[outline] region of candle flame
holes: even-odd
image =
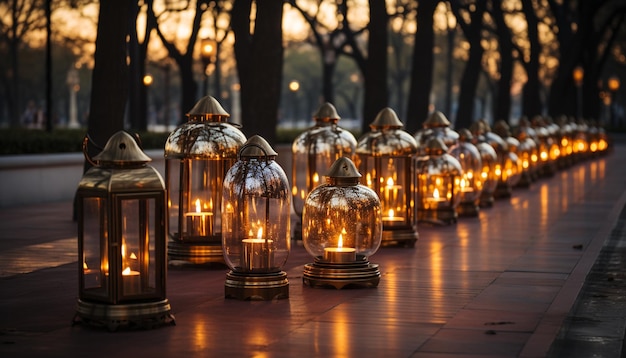
[[[260,239],[262,238],[263,234],[263,229],[261,226],[258,230],[257,234],[257,238]]]
[[[440,196],[439,192],[437,188],[435,188],[433,192],[433,198],[438,199]]]
[[[338,246],[338,248],[342,248],[343,246],[343,239],[342,234],[340,234],[338,240],[337,248]]]
[[[394,185],[394,181],[392,177],[389,177],[386,184],[389,187],[393,187]]]
[[[132,254],[131,252],[130,259],[135,259],[136,261],[137,257],[134,252]]]
[[[198,198],[195,202],[196,212],[199,213],[201,212],[201,204],[199,199]]]
[[[393,209],[389,209],[388,214],[389,217],[392,218],[395,216],[395,213]]]
[[[86,262],[83,262],[83,269],[87,270],[88,268],[88,264],[87,266]]]
[[[126,267],[122,272],[123,277],[124,276],[127,276],[131,274],[131,270],[130,267]]]
[[[317,172],[315,172],[312,177],[314,185],[315,183],[316,185],[319,181],[319,176]]]

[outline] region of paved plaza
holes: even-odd
[[[533,183],[530,188],[515,189],[511,198],[497,200],[492,208],[482,209],[478,218],[461,218],[454,226],[419,226],[419,238],[414,248],[383,247],[369,261],[380,265],[382,276],[377,288],[339,290],[311,288],[302,284],[303,265],[314,261],[301,245],[294,244],[285,268],[290,284],[290,298],[270,302],[224,299],[225,266],[168,268],[167,293],[177,323],[150,330],[120,330],[113,332],[72,323],[78,292],[76,223],[72,219],[71,201],[0,209],[0,357],[462,357],[620,357],[626,316],[624,291],[626,272],[614,253],[626,248],[625,220],[626,192],[626,141],[618,141],[609,155],[586,160]],[[587,276],[594,277],[601,285],[585,283]]]

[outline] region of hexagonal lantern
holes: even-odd
[[[88,136],[84,140],[83,149],[86,159],[93,165],[82,177],[77,190],[79,298],[77,302],[75,322],[83,322],[115,330],[120,326],[138,326],[150,328],[165,323],[173,323],[174,319],[170,312],[170,304],[165,296],[167,267],[165,255],[166,228],[165,191],[163,180],[157,170],[147,164],[151,159],[141,150],[133,137],[121,130],[111,137],[102,151],[91,159],[87,153]]]
[[[443,143],[449,148],[457,142],[459,137],[458,133],[452,129],[452,124],[443,113],[439,111],[435,111],[424,121],[422,130],[418,131],[415,135],[418,147],[418,155],[425,155],[426,147],[431,138],[436,137],[441,138]]]
[[[481,180],[483,184],[479,202],[479,207],[489,207],[493,206],[494,200],[494,195],[498,181],[498,177],[496,174],[496,168],[498,165],[498,157],[495,150],[486,140],[484,133],[484,125],[480,120],[471,124],[470,131],[473,136],[472,142],[480,152],[482,167],[480,174]]]
[[[441,138],[436,137],[430,139],[425,148],[426,155],[416,157],[416,183],[417,193],[416,197],[417,207],[417,217],[419,222],[425,222],[439,225],[456,223],[458,215],[457,208],[460,202],[459,186],[463,171],[461,165],[457,159],[447,153],[448,149]]]
[[[213,97],[205,96],[195,105],[188,115],[188,121],[177,128],[169,135],[165,145],[165,166],[168,195],[169,234],[168,255],[171,263],[189,263],[194,264],[223,263],[221,209],[223,179],[226,173],[236,161],[238,150],[246,140],[245,135],[235,126],[227,122],[229,115]]]
[[[472,144],[473,136],[468,129],[460,129],[458,142],[449,149],[448,153],[458,160],[463,170],[463,174],[459,179],[459,188],[460,202],[457,211],[460,216],[478,216],[479,210],[480,198],[483,186],[481,174],[483,168],[482,163],[481,156],[476,146]]]
[[[359,183],[361,175],[354,164],[349,158],[343,157],[338,159],[331,167],[327,175],[327,182],[313,189],[307,197],[303,211],[303,240],[306,251],[315,258],[315,262],[304,265],[303,283],[312,287],[332,287],[339,289],[346,287],[377,287],[381,276],[377,264],[370,264],[368,258],[377,251],[381,243],[383,227],[381,216],[381,204],[377,194],[371,189]]]
[[[353,157],[357,142],[352,133],[338,126],[339,117],[334,106],[330,103],[323,103],[314,115],[315,125],[296,137],[292,145],[292,184],[293,206],[295,212],[299,219],[295,226],[294,233],[294,239],[301,240],[301,218],[305,199],[309,192],[321,183],[321,175],[338,159],[342,157]]]
[[[414,198],[413,177],[414,173],[412,165],[414,155],[417,153],[417,144],[414,138],[408,133],[402,130],[403,124],[391,108],[385,108],[379,112],[374,121],[370,124],[371,132],[365,134],[359,139],[356,150],[356,164],[359,171],[363,176],[362,183],[376,192],[380,199],[383,212],[383,230],[382,245],[399,245],[413,247],[418,237]]]
[[[242,147],[239,153],[239,159],[229,170],[224,180],[222,209],[223,237],[223,252],[227,265],[231,268],[225,283],[225,297],[246,300],[267,300],[289,298],[289,285],[286,273],[282,270],[290,251],[290,230],[291,194],[287,177],[283,169],[275,160],[277,154],[262,136],[254,135]]]

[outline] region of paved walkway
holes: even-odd
[[[302,285],[303,265],[312,261],[302,246],[294,246],[286,267],[290,283],[290,299],[269,302],[246,302],[224,299],[225,268],[168,268],[167,295],[176,318],[176,325],[145,331],[120,331],[112,333],[79,325],[71,326],[77,294],[76,231],[69,202],[56,203],[0,210],[0,356],[41,357],[92,356],[141,357],[145,356],[322,357],[542,357],[549,356],[552,345],[572,320],[568,313],[574,308],[587,276],[619,221],[620,214],[626,203],[626,145],[620,142],[609,156],[583,162],[535,183],[528,189],[515,189],[512,199],[498,200],[493,208],[483,210],[478,218],[462,218],[456,225],[445,227],[420,226],[420,237],[414,248],[381,248],[369,261],[380,264],[382,277],[378,288],[338,290],[310,288]],[[599,348],[595,356],[617,357],[621,348]],[[621,283],[625,276],[622,271],[613,277]],[[611,315],[603,315],[595,320],[612,321]],[[622,247],[626,240],[621,233],[619,241]],[[551,356],[560,356],[553,348]]]

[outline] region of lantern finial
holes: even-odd
[[[274,157],[278,155],[278,154],[270,145],[264,138],[258,135],[254,135],[247,140],[242,147],[240,151],[240,157]]]
[[[326,102],[320,106],[317,111],[313,116],[316,121],[329,122],[337,122],[340,118],[335,108],[330,102]]]
[[[451,126],[451,123],[443,113],[439,111],[437,111],[432,114],[429,117],[424,123],[424,127],[426,128],[447,127]]]
[[[97,155],[93,159],[99,163],[106,164],[120,165],[135,164],[140,164],[150,162],[151,158],[146,155],[141,149],[134,138],[126,132],[122,131],[118,131],[108,140],[103,150]]]
[[[224,118],[230,117],[230,115],[213,96],[205,96],[197,102],[187,115],[190,120],[194,120],[199,121],[205,120],[211,117],[215,117],[219,119]]]
[[[380,128],[403,128],[403,123],[398,119],[397,115],[393,109],[386,107],[380,111],[377,115],[375,119],[370,125],[371,129]]]
[[[328,177],[337,178],[360,178],[361,176],[353,162],[353,161],[346,157],[342,157],[335,161],[332,166],[331,166],[327,175]]]

